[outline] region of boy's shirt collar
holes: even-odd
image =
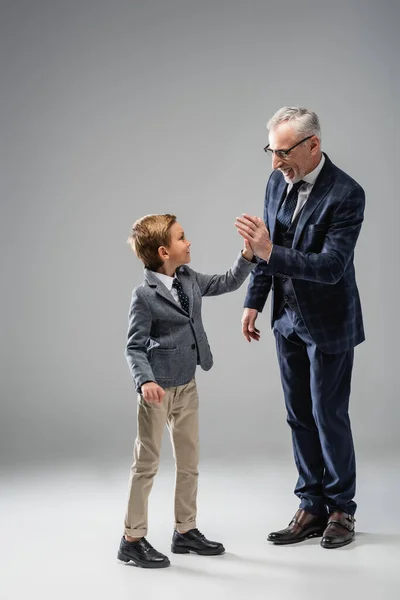
[[[172,290],[172,286],[173,282],[176,277],[176,273],[173,277],[157,272],[153,271],[153,273],[167,288],[170,292]]]

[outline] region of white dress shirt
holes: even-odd
[[[174,279],[176,279],[176,276],[172,277],[158,272],[154,272],[154,273],[161,282],[165,285],[172,295],[175,301],[180,305],[180,303],[178,295],[176,288],[172,287]]]
[[[302,178],[304,182],[299,190],[297,203],[292,219],[292,223],[304,206],[308,198],[318,176],[324,165],[325,161],[325,157],[322,153],[322,157],[317,167],[313,171],[306,175]],[[289,184],[287,190],[287,195],[293,186],[293,184]]]

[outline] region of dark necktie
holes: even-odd
[[[302,180],[294,184],[291,189],[286,198],[282,204],[277,216],[277,220],[281,227],[286,230],[290,227],[295,209],[297,205],[298,195],[300,186],[305,182]]]
[[[188,313],[189,313],[189,299],[185,292],[183,290],[182,286],[180,282],[177,278],[174,278],[172,285],[172,287],[176,289],[181,307]]]

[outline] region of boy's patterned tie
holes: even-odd
[[[305,181],[301,180],[294,184],[291,189],[283,203],[279,211],[277,216],[277,220],[281,227],[286,230],[290,227],[295,209],[297,204],[299,189],[304,182]]]
[[[177,278],[174,278],[172,285],[172,287],[176,289],[180,303],[181,307],[188,313],[189,313],[189,299],[185,292],[183,290],[182,286],[180,282]]]

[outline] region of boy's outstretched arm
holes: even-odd
[[[202,296],[214,296],[234,291],[238,289],[243,283],[249,274],[258,263],[252,261],[254,255],[250,247],[245,245],[243,252],[241,252],[232,266],[225,274],[217,275],[209,275],[200,273],[193,271],[200,289]]]

